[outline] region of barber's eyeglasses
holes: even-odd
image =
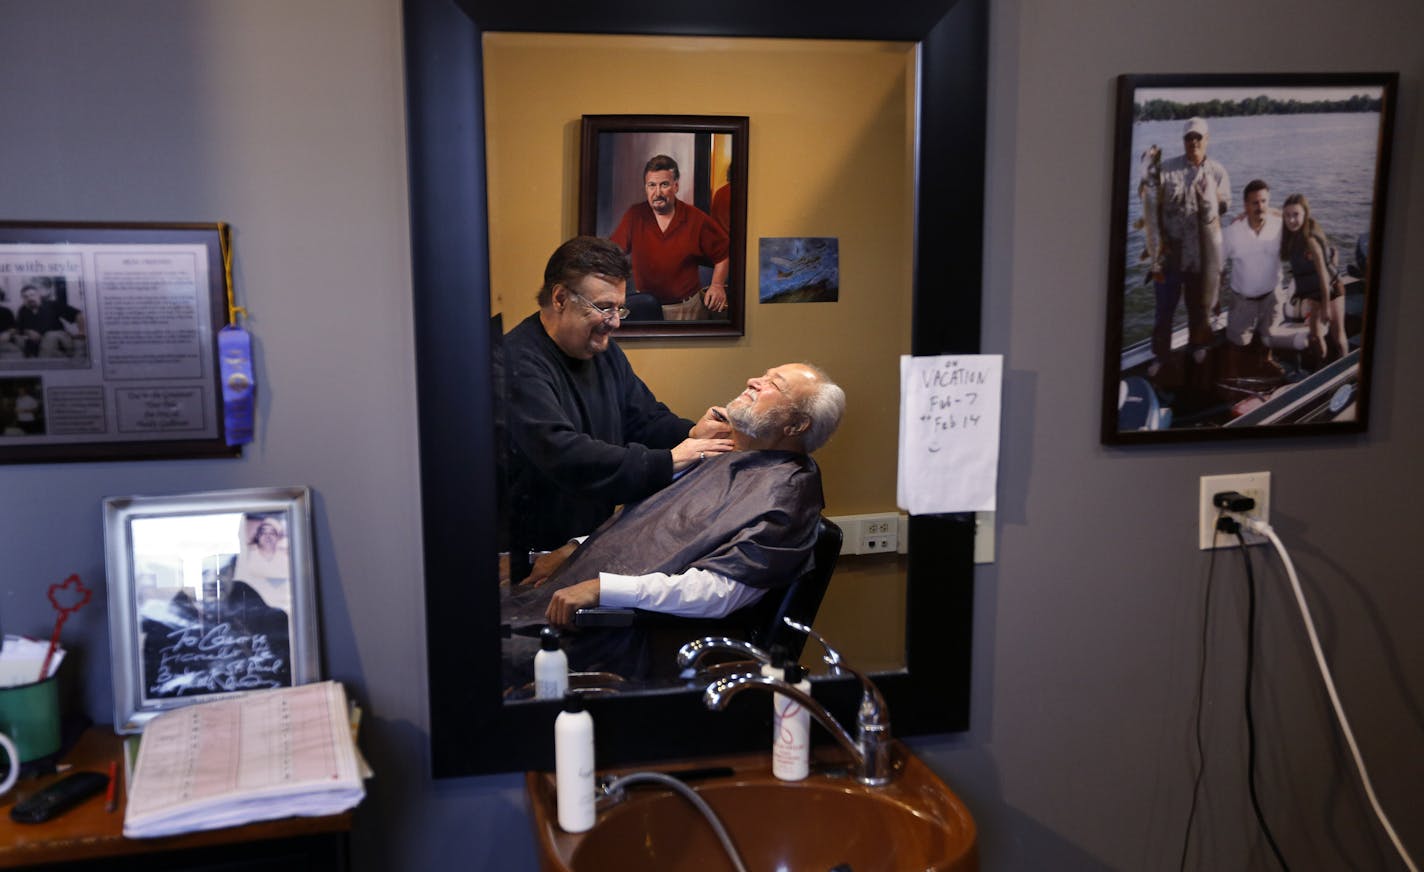
[[[1189,133],[1184,136],[1184,140],[1193,142],[1200,141],[1204,138],[1200,133]]]
[[[632,312],[627,306],[602,306],[594,304],[581,294],[571,288],[564,286],[571,296],[575,297],[585,306],[601,317],[605,321],[611,321],[616,317],[621,320],[627,319]]]

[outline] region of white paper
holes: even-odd
[[[49,646],[48,642],[15,635],[6,635],[0,654],[0,687],[11,687],[33,683],[40,680],[40,671]],[[48,677],[56,674],[65,654],[64,648],[57,646],[51,659]]]
[[[898,506],[912,515],[995,510],[1000,427],[1003,355],[950,355],[917,357],[901,356],[900,434],[897,497]]]
[[[153,837],[290,816],[322,816],[341,812],[358,805],[364,794],[343,688],[333,681],[253,693],[241,697],[193,705],[163,713],[146,724],[134,768],[124,822],[124,836],[131,838]]]

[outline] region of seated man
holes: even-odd
[[[623,509],[580,544],[571,543],[538,560],[529,580],[536,586],[511,593],[504,620],[512,624],[539,622],[568,626],[579,608],[597,605],[640,608],[684,616],[719,617],[758,600],[771,589],[788,585],[807,569],[823,502],[819,470],[810,454],[826,442],[839,424],[844,408],[844,392],[821,371],[806,364],[785,364],[747,381],[747,389],[725,407],[735,450],[705,459],[666,488]],[[646,641],[639,631],[572,633],[565,644],[572,669],[612,671],[631,678],[648,673]]]
[[[24,357],[71,357],[75,349],[75,340],[84,338],[85,318],[81,311],[51,298],[44,298],[39,287],[28,283],[21,289],[22,305],[16,317],[16,325],[23,344]]]

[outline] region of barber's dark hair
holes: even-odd
[[[1267,182],[1259,178],[1254,179],[1247,183],[1243,192],[1243,199],[1248,197],[1253,193],[1259,190],[1265,190],[1269,191],[1269,186]]]
[[[592,275],[612,281],[621,280],[626,281],[631,274],[631,263],[629,257],[619,246],[607,239],[589,236],[579,236],[568,240],[557,248],[548,260],[544,273],[544,281],[537,296],[537,302],[542,307],[551,305],[554,285],[562,284],[569,288],[573,283],[586,276]]]
[[[843,417],[845,406],[845,392],[821,368],[809,363],[802,363],[816,374],[818,382],[812,393],[799,405],[799,410],[809,418],[809,425],[802,435],[802,443],[807,453],[812,453],[824,445],[834,433]]]
[[[680,179],[680,173],[679,168],[675,160],[670,156],[663,154],[658,154],[649,159],[645,166],[644,175],[654,172],[663,171],[671,171],[675,181]]]

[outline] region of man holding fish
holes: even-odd
[[[1203,363],[1212,338],[1211,315],[1217,303],[1222,265],[1221,217],[1230,210],[1231,191],[1228,173],[1220,163],[1207,157],[1208,127],[1203,118],[1195,117],[1185,122],[1183,134],[1184,154],[1164,160],[1147,171],[1156,178],[1143,178],[1143,188],[1155,187],[1161,210],[1146,220],[1160,220],[1161,248],[1153,274],[1156,300],[1152,345],[1155,358],[1148,371],[1155,378],[1170,358],[1173,317],[1179,300],[1184,299],[1193,361]]]

